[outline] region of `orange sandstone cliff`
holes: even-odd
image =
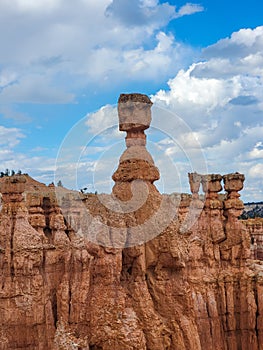
[[[220,350],[224,349],[263,350],[263,266],[250,251],[249,224],[244,225],[238,218],[244,208],[238,192],[243,188],[244,176],[238,173],[224,175],[216,174],[201,175],[196,173],[189,174],[191,195],[161,195],[153,184],[159,177],[159,172],[146,148],[146,137],[143,131],[149,127],[151,119],[151,102],[147,96],[136,94],[120,95],[118,106],[121,130],[127,132],[126,141],[127,148],[121,157],[118,167],[113,176],[115,184],[111,195],[87,195],[37,183],[26,175],[17,175],[5,178],[0,185],[2,206],[0,217],[0,349],[35,349],[148,350]],[[199,194],[201,185],[205,194],[204,201]],[[226,196],[218,195],[224,185]]]

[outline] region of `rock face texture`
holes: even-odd
[[[242,220],[242,222],[246,227],[250,235],[251,239],[251,259],[254,259],[263,260],[263,218],[254,218],[256,219],[252,219]]]
[[[143,131],[149,127],[151,118],[151,101],[144,94],[121,95],[119,102],[120,129],[127,132],[126,143],[127,149],[120,158],[119,166],[113,175],[115,185],[111,195],[85,195],[52,186],[37,185],[26,175],[17,175],[7,178],[1,183],[2,205],[0,216],[0,349],[35,349],[144,350],[223,350],[263,350],[263,266],[260,261],[251,259],[249,225],[237,219],[244,208],[239,193],[243,186],[244,176],[238,173],[224,175],[216,174],[202,175],[195,173],[188,174],[191,194],[160,195],[153,183],[159,178],[159,172],[146,148],[146,137]],[[205,195],[205,201],[199,194],[201,186]],[[223,185],[226,192],[224,196],[219,195]]]

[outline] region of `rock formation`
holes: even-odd
[[[263,218],[254,218],[256,219],[252,219],[242,220],[242,222],[246,227],[248,231],[251,238],[251,259],[262,260],[263,260]]]
[[[0,350],[23,349],[35,350],[39,349],[142,350],[223,350],[263,350],[263,265],[250,250],[250,234],[255,240],[259,226],[250,227],[250,220],[245,223],[237,219],[244,208],[238,192],[243,188],[244,176],[238,173],[224,175],[216,174],[203,175],[195,173],[188,174],[191,194],[161,195],[153,184],[159,177],[159,172],[146,148],[146,138],[144,131],[149,127],[151,119],[151,102],[147,96],[136,94],[120,95],[118,108],[121,130],[127,132],[126,149],[113,176],[115,184],[111,195],[86,195],[51,186],[40,185],[36,186],[28,176],[20,175],[5,178],[1,183],[2,205],[0,222]],[[221,196],[222,180],[226,194]],[[199,193],[202,186],[205,200]]]

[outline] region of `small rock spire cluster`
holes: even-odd
[[[250,256],[250,248],[245,238],[246,232],[244,225],[238,218],[242,213],[244,206],[243,202],[239,199],[240,195],[238,192],[242,190],[245,178],[243,174],[237,173],[232,173],[224,175],[214,174],[201,175],[196,173],[188,173],[189,182],[193,200],[193,206],[200,206],[199,192],[200,184],[202,184],[202,188],[205,195],[204,206],[197,224],[199,226],[198,230],[205,236],[210,236],[213,242],[219,244],[221,260],[226,261],[231,260],[233,264],[242,262]],[[224,184],[224,189],[227,194],[218,194],[222,189],[222,179]]]

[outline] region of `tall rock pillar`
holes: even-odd
[[[208,231],[214,243],[218,243],[226,239],[225,233],[223,227],[223,203],[219,200],[218,191],[219,193],[222,189],[221,183],[222,177],[220,174],[210,174],[202,176],[202,184],[205,195],[204,213],[205,215],[204,219],[208,226]]]
[[[242,213],[244,206],[243,202],[239,199],[240,195],[238,192],[242,190],[245,178],[243,174],[237,173],[232,173],[223,176],[224,184],[224,188],[227,193],[227,198],[224,202],[224,216],[226,217],[225,228],[227,239],[221,246],[221,255],[224,260],[231,260],[234,265],[239,262],[243,259],[248,258],[250,254],[250,242],[246,228],[238,218]]]
[[[127,148],[121,157],[118,168],[115,172],[112,177],[115,182],[113,190],[114,195],[119,199],[123,201],[131,200],[132,196],[132,192],[131,183],[134,181],[147,183],[148,187],[153,190],[152,183],[159,179],[159,171],[155,166],[152,158],[146,148],[146,136],[144,132],[145,129],[149,128],[151,120],[151,109],[152,103],[146,95],[135,93],[130,94],[121,94],[118,101],[119,129],[121,131],[126,131],[127,135],[125,139]],[[137,193],[133,193],[133,195],[140,195]]]

